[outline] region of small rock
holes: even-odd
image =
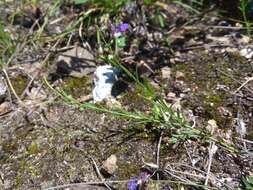
[[[12,110],[11,107],[11,103],[7,102],[2,102],[4,103],[0,104],[0,116],[5,114],[11,111]]]
[[[60,55],[59,56],[57,60],[57,65],[56,72],[58,75],[65,76],[71,76],[81,78],[85,76],[94,72],[96,68],[95,60],[94,56],[86,49],[78,46],[74,48],[65,52]]]
[[[114,174],[114,173],[118,167],[117,164],[117,159],[116,155],[113,154],[105,160],[102,166],[101,171],[105,176],[108,176],[109,174],[109,176]]]
[[[6,97],[7,89],[7,88],[3,80],[3,79],[0,78],[0,103],[3,102]]]
[[[184,79],[185,76],[183,72],[179,71],[177,71],[176,74],[176,76],[175,76],[177,80],[181,80]]]
[[[253,48],[249,47],[241,49],[239,53],[241,53],[239,54],[247,59],[251,59],[253,56]]]
[[[162,74],[162,78],[165,79],[170,79],[171,77],[171,68],[167,67],[163,67],[161,70]]]
[[[212,119],[213,120],[208,120],[207,130],[210,132],[211,132],[212,135],[214,133],[217,128],[218,130],[217,122],[216,121]]]

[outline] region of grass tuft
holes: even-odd
[[[56,89],[51,86],[45,77],[44,80],[47,86],[57,95],[64,100],[67,104],[76,106],[81,110],[87,109],[102,113],[107,113],[120,118],[129,120],[135,123],[151,126],[151,132],[158,133],[164,132],[162,133],[171,139],[168,141],[172,144],[189,140],[202,140],[205,142],[214,142],[218,144],[225,149],[229,151],[234,153],[238,153],[237,149],[235,149],[232,145],[228,144],[221,139],[217,139],[213,137],[210,133],[196,128],[188,122],[185,117],[179,110],[175,111],[173,110],[171,105],[167,103],[164,98],[157,98],[155,91],[151,87],[148,83],[142,83],[139,79],[137,75],[132,73],[125,67],[116,59],[112,58],[113,59],[107,59],[108,63],[110,63],[114,66],[118,67],[124,72],[132,79],[134,80],[138,88],[142,88],[145,93],[141,94],[141,97],[151,102],[151,106],[148,113],[144,113],[140,111],[136,110],[132,112],[127,111],[123,109],[115,108],[109,108],[103,105],[91,103],[81,103],[70,95],[60,89]]]
[[[248,11],[247,11],[249,7],[248,8],[249,4],[249,1],[247,0],[240,0],[239,11],[240,9],[243,19],[243,21],[245,25],[247,32],[248,36],[251,36],[251,30],[252,22],[249,21],[247,14]]]
[[[7,62],[7,61],[11,56],[14,52],[15,50],[15,45],[12,39],[11,40],[11,35],[9,33],[5,31],[5,29],[4,25],[0,22],[0,57],[0,66]]]

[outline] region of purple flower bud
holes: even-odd
[[[129,24],[125,23],[121,24],[115,28],[113,25],[111,27],[112,29],[111,28],[113,36],[116,38],[122,35],[122,33],[126,31],[129,27]]]
[[[127,184],[128,188],[128,190],[138,190],[138,178],[134,177],[136,178],[131,178],[128,182]]]
[[[120,32],[124,32],[129,28],[129,24],[125,23],[121,24],[118,28]]]
[[[128,186],[128,190],[138,190],[138,188],[143,187],[145,187],[147,182],[148,182],[149,178],[150,178],[150,174],[149,174],[146,172],[141,172],[139,176],[137,177],[132,178],[128,181],[127,186]]]

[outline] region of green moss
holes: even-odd
[[[30,155],[33,154],[35,154],[39,152],[39,147],[37,143],[36,142],[33,142],[28,146],[28,150],[27,150]]]
[[[223,102],[223,97],[220,95],[215,95],[211,94],[206,96],[205,95],[204,101],[207,103],[212,103],[217,106],[221,105]]]
[[[185,76],[184,81],[188,87],[192,89],[196,89],[192,94],[190,101],[185,102],[185,106],[194,110],[196,107],[200,107],[204,108],[204,113],[203,117],[207,120],[211,119],[215,119],[219,126],[228,126],[231,122],[231,118],[223,115],[219,112],[218,108],[221,107],[232,110],[232,112],[236,112],[236,107],[232,106],[228,107],[227,104],[227,99],[232,95],[222,90],[217,90],[217,85],[224,85],[226,89],[235,89],[239,86],[235,79],[239,80],[245,77],[244,75],[247,71],[251,69],[249,64],[246,63],[244,59],[237,55],[231,54],[230,53],[229,58],[219,57],[211,57],[206,54],[200,54],[198,58],[194,60],[187,62],[182,63],[178,63],[172,66],[173,77],[175,78],[176,71],[180,71],[184,73]]]
[[[203,102],[205,113],[206,119],[215,119],[218,124],[219,124],[223,123],[223,119],[218,112],[217,107],[219,107],[223,105],[223,98],[222,96],[210,94],[210,95],[205,96],[203,100],[205,102]]]
[[[77,98],[83,95],[87,95],[87,94],[91,93],[92,86],[92,82],[90,78],[86,77],[80,78],[68,77],[64,79],[64,83],[62,87],[64,91],[68,94],[72,95],[75,98]]]
[[[35,177],[39,175],[39,173],[37,169],[36,170],[36,166],[35,166],[31,164],[30,164],[29,168],[29,172],[33,178],[34,177]]]
[[[12,153],[15,152],[18,148],[18,143],[16,139],[12,139],[9,141],[6,142],[8,143],[4,143],[3,146],[3,150],[8,153]]]
[[[221,76],[221,81],[222,81],[224,85],[228,86],[233,85],[234,81],[230,78],[226,76]]]
[[[19,164],[19,168],[18,173],[16,177],[15,185],[16,187],[20,187],[23,183],[25,180],[24,178],[26,169],[27,169],[27,164],[25,160],[21,160]]]
[[[151,98],[150,94],[146,93],[148,92],[143,92],[143,89],[136,87],[134,87],[134,90],[129,90],[127,91],[123,94],[121,100],[120,98],[121,103],[123,106],[127,106],[129,109],[129,111],[139,110],[140,111],[144,111],[151,106],[150,104],[152,102],[147,100],[145,97],[149,96],[148,98]]]
[[[28,84],[28,80],[27,76],[20,74],[18,76],[10,78],[12,84],[14,89],[18,96],[22,95],[22,94],[26,88]]]
[[[131,162],[126,162],[125,160],[121,163],[119,160],[120,170],[119,169],[118,174],[119,178],[129,178],[139,173],[139,170],[140,166]]]

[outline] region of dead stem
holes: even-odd
[[[248,78],[239,88],[238,88],[232,93],[235,94],[239,91],[244,87],[245,87],[246,84],[253,80],[253,77]]]
[[[113,190],[112,189],[108,184],[107,181],[106,183],[101,173],[100,172],[100,171],[94,159],[92,157],[91,159],[95,168],[97,174],[102,181],[104,181],[103,185],[104,184],[109,190]]]
[[[157,148],[156,163],[158,167],[159,170],[160,167],[160,148],[163,135],[163,132],[161,132],[158,143]],[[159,183],[159,177],[160,179],[159,173],[158,171],[157,174],[157,179]],[[158,184],[157,189],[159,189],[159,185]]]
[[[7,81],[8,85],[10,88],[12,92],[18,101],[18,103],[24,106],[24,104],[17,94],[11,82],[7,72],[4,67],[2,70],[4,74]]]
[[[213,156],[214,154],[213,150],[215,146],[215,143],[213,142],[210,143],[209,152],[209,156],[208,167],[206,175],[205,183],[203,184],[208,185],[208,182],[210,174],[211,167],[212,163]]]

